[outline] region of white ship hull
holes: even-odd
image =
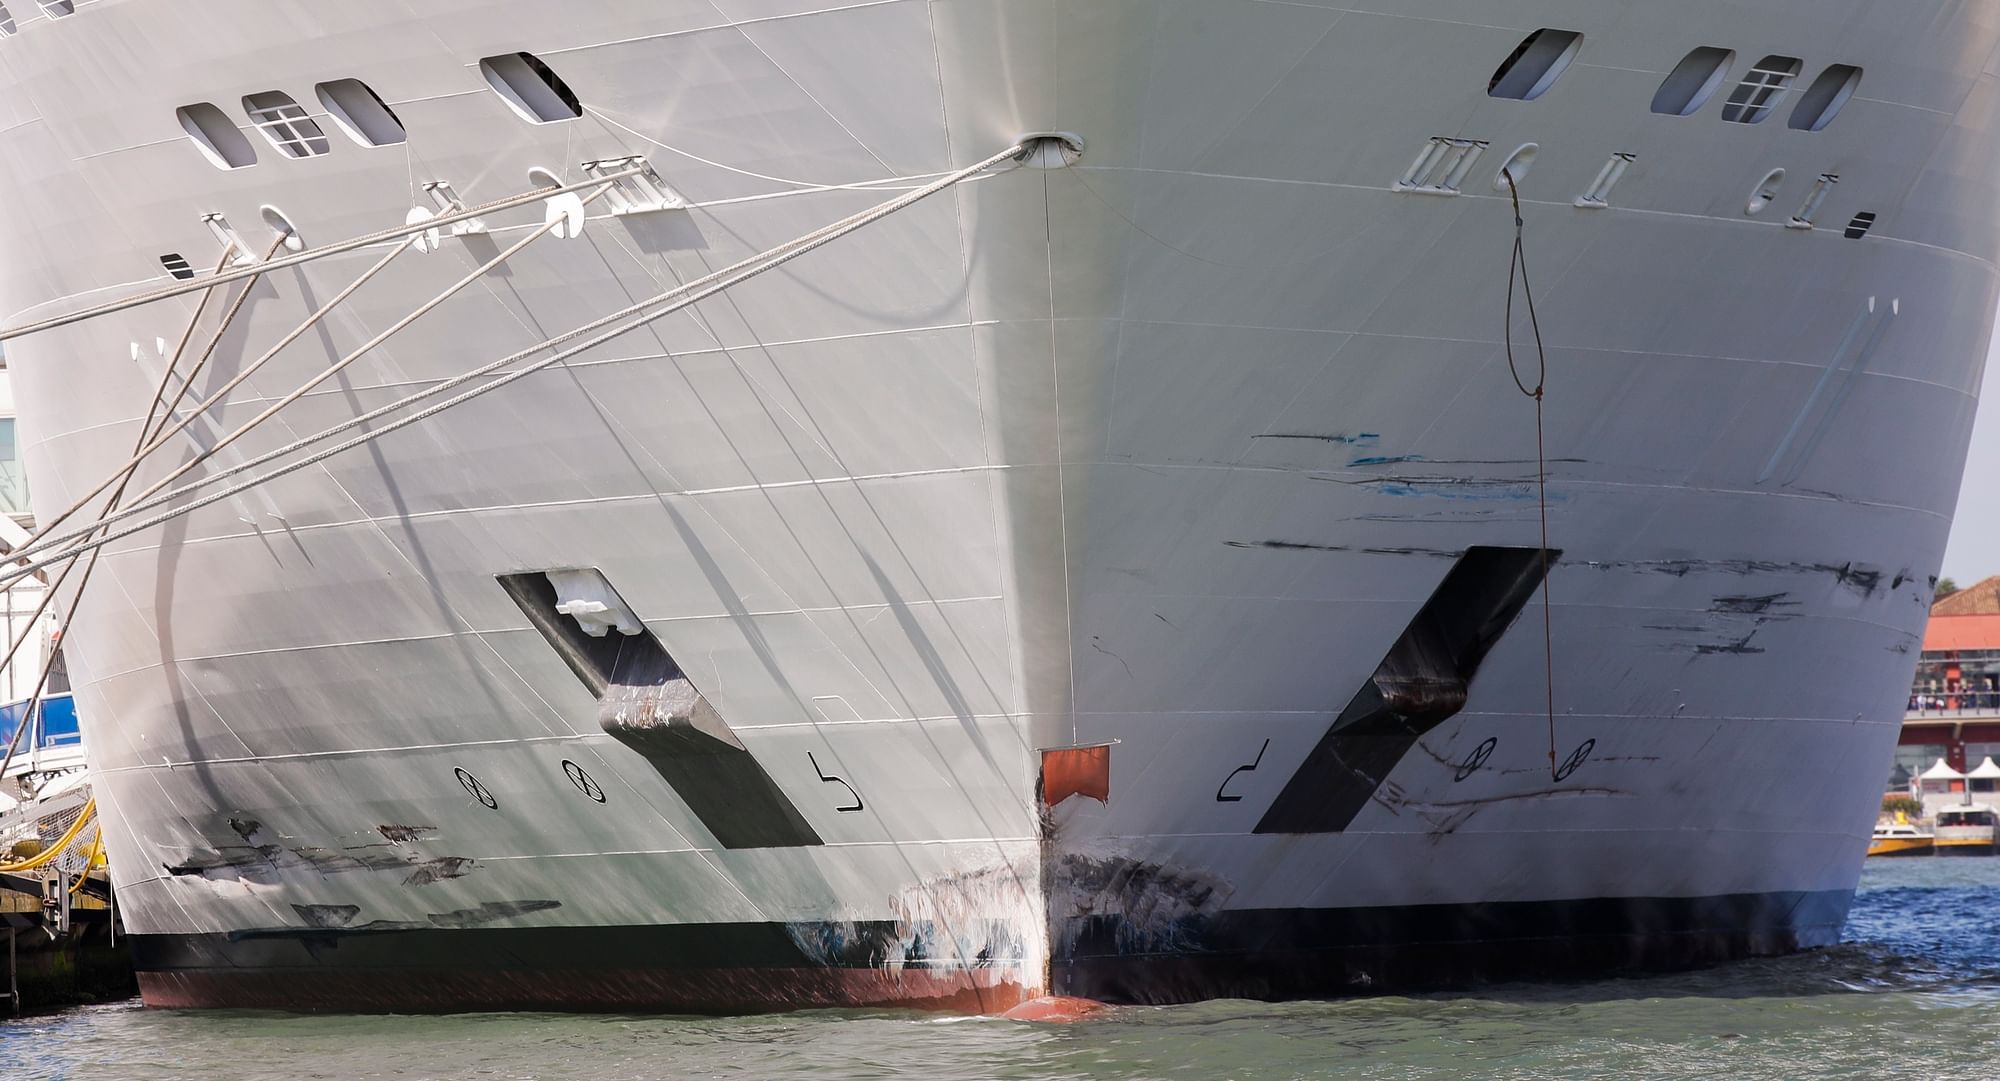
[[[122,912],[153,1004],[379,1008],[755,1008],[870,1002],[997,1010],[1044,991],[1135,1001],[1314,994],[1703,961],[1834,942],[1856,883],[1957,492],[1995,306],[1995,22],[1970,3],[1528,3],[1504,15],[1457,0],[1316,4],[900,0],[835,7],[744,1],[562,4],[99,0],[0,40],[4,306],[14,326],[168,283],[155,257],[177,251],[204,273],[222,253],[198,218],[219,210],[259,254],[270,204],[314,247],[393,225],[441,179],[472,204],[529,190],[532,166],[578,181],[580,162],[642,154],[696,209],[592,219],[581,238],[545,237],[201,468],[238,462],[846,216],[1038,131],[1081,134],[1081,160],[995,170],[666,320],[423,423],[107,548],[65,634]],[[43,520],[126,460],[169,347],[195,310],[191,295],[8,341]],[[604,727],[597,697],[498,578],[598,569],[741,746],[704,763]],[[541,222],[537,203],[396,261],[139,474],[149,484]],[[258,164],[221,172],[182,135],[175,108],[281,88],[315,111],[313,84],[351,77],[373,86],[409,130],[404,145],[360,147],[328,127],[330,153],[292,161],[250,130]],[[372,247],[259,279],[196,387],[211,392],[384,254]],[[1535,406],[1516,389],[1502,350],[1514,216],[1494,173],[1524,143],[1540,147],[1519,188],[1546,363],[1547,546],[1543,546]],[[523,49],[542,57],[583,102],[581,119],[531,126],[486,86],[477,61]],[[1583,33],[1578,60],[1536,101],[1489,97],[1488,77],[1540,26]],[[1699,45],[1737,51],[1720,94],[1691,117],[1648,109],[1668,70]],[[1723,97],[1764,53],[1805,58],[1798,84],[1765,124],[1723,122]],[[1453,197],[1395,190],[1433,136],[1489,143]],[[1823,132],[1787,126],[1809,80],[1836,62],[1863,68],[1862,88]],[[1106,798],[1046,789],[1044,750],[1109,744]],[[1615,153],[1634,159],[1602,209],[1575,206]],[[1811,229],[1786,227],[1821,173],[1838,176]],[[1533,376],[1532,334],[1517,293],[1511,337]],[[1788,171],[1769,210],[1744,209],[1772,169]]]

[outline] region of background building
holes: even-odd
[[[1938,601],[1933,607],[1914,681],[1902,735],[1888,783],[1891,789],[1906,789],[1910,778],[1926,771],[1942,757],[1954,771],[1967,772],[1989,755],[2000,760],[2000,577],[1992,577]]]
[[[0,669],[0,704],[11,703],[30,696],[44,664],[57,645],[56,622],[50,612],[35,620],[34,614],[44,595],[45,583],[40,577],[25,579],[0,593],[0,627],[6,634],[0,652],[25,633],[33,635],[11,663]],[[0,518],[0,543],[10,548],[35,527],[29,504],[27,471],[22,460],[14,401],[4,350],[0,350]],[[66,679],[53,681],[49,691],[67,691]],[[11,725],[0,724],[0,738],[11,732]]]

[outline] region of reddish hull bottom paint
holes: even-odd
[[[530,1010],[535,1011],[740,1014],[823,1008],[899,1008],[969,1014],[999,1014],[1032,998],[1035,992],[993,970],[946,972],[802,968],[678,971],[582,970],[560,971],[460,971],[220,970],[140,972],[139,983],[144,1003],[155,1008],[246,1008],[322,1012],[385,1012],[432,1013]]]
[[[1005,1019],[1035,1023],[1066,1024],[1090,1019],[1109,1008],[1107,1004],[1093,1000],[1071,997],[1055,996],[1034,999],[1008,1010],[1002,1015]]]

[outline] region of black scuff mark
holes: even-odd
[[[1714,597],[1710,611],[1721,614],[1744,615],[1772,615],[1774,609],[1785,607],[1797,607],[1796,602],[1787,601],[1788,591],[1758,596],[1736,595]]]
[[[404,886],[422,887],[441,881],[463,877],[476,868],[476,862],[469,857],[447,856],[429,860],[416,865],[414,870],[403,882]]]
[[[439,827],[428,825],[403,825],[386,824],[377,826],[377,831],[392,844],[401,845],[427,839],[425,835],[436,832]]]
[[[345,927],[360,913],[360,907],[352,904],[293,904],[289,905],[308,926],[323,929]]]
[[[197,876],[201,877],[242,878],[252,880],[274,878],[277,863],[285,851],[278,845],[246,846],[225,846],[210,853],[192,855],[174,864],[164,864],[163,868],[170,875],[177,877]]]
[[[1350,467],[1363,467],[1402,464],[1415,464],[1439,466],[1534,466],[1540,464],[1537,459],[1434,459],[1419,455],[1389,455],[1357,457],[1349,462]],[[1546,464],[1586,465],[1590,461],[1582,458],[1548,458]]]
[[[1836,576],[1838,582],[1855,590],[1864,596],[1871,596],[1880,586],[1883,574],[1881,570],[1862,567],[1853,563],[1849,563],[1840,568]]]
[[[301,942],[310,950],[336,947],[341,940],[365,935],[430,930],[434,928],[462,929],[562,907],[561,901],[532,899],[484,902],[475,908],[428,914],[425,920],[394,920],[380,919],[357,925],[349,923],[322,926],[249,928],[227,932],[228,941],[279,939]],[[359,915],[359,906],[343,905],[293,906],[309,924],[316,917],[307,915],[306,909],[319,910],[318,918],[338,919],[344,909]]]
[[[1455,560],[1463,556],[1465,552],[1409,547],[1363,547],[1320,544],[1273,539],[1260,541],[1226,541],[1226,546],[1242,549],[1266,549],[1270,550],[1383,555],[1412,555]]]
[[[1741,639],[1733,642],[1719,644],[1715,643],[1697,644],[1695,648],[1696,655],[1754,655],[1766,653],[1766,649],[1751,646],[1750,642],[1755,638],[1757,632],[1753,631]]]
[[[495,901],[482,902],[478,908],[455,910],[451,912],[428,914],[427,918],[432,925],[447,928],[463,928],[476,926],[562,907],[558,900],[531,900]]]
[[[1125,856],[1072,853],[1061,856],[1050,869],[1049,910],[1058,931],[1057,955],[1069,954],[1082,924],[1094,917],[1116,917],[1116,948],[1122,954],[1199,949],[1199,922],[1219,910],[1235,888],[1227,880],[1211,872],[1145,861]]]
[[[1094,651],[1118,661],[1124,669],[1128,678],[1132,677],[1133,673],[1128,663],[1120,656],[1104,648],[1101,644],[1101,637],[1093,635],[1090,640],[1091,647]]]
[[[1348,446],[1372,446],[1378,444],[1381,438],[1379,433],[1361,432],[1352,435],[1341,433],[1273,433],[1254,436],[1255,440],[1309,441]]]
[[[1605,787],[1583,788],[1547,788],[1489,796],[1445,801],[1411,802],[1406,805],[1429,821],[1427,836],[1434,843],[1455,832],[1480,812],[1491,807],[1518,802],[1530,802],[1576,798],[1607,798],[1628,795],[1623,790]]]
[[[1463,502],[1532,502],[1539,497],[1538,477],[1532,475],[1517,477],[1469,477],[1426,475],[1396,475],[1362,478],[1312,473],[1310,480],[1366,489],[1378,495]],[[1565,502],[1567,497],[1552,492],[1548,497],[1551,502]]]
[[[1745,576],[1763,576],[1787,574],[1822,574],[1832,576],[1838,584],[1868,598],[1879,590],[1885,577],[1884,570],[1857,563],[1834,564],[1745,559],[1596,560],[1560,559],[1554,565],[1602,571],[1643,571],[1681,578],[1698,571]],[[1465,550],[1425,548],[1340,545],[1281,539],[1269,539],[1253,541],[1231,540],[1222,543],[1236,549],[1378,555],[1407,555],[1456,560],[1465,556]]]
[[[1602,798],[1628,795],[1623,790],[1605,787],[1586,787],[1582,788],[1546,788],[1488,796],[1445,801],[1409,801],[1405,805],[1418,811],[1442,809],[1482,808],[1516,802],[1579,798]]]
[[[210,852],[193,854],[175,863],[162,864],[166,873],[175,877],[196,877],[216,881],[238,881],[271,885],[292,874],[305,873],[323,877],[354,872],[413,871],[411,878],[418,878],[428,869],[433,877],[405,884],[422,885],[447,878],[457,878],[477,867],[474,860],[466,857],[446,856],[424,860],[413,854],[369,853],[356,854],[353,849],[338,852],[310,845],[289,849],[275,845],[223,846]]]
[[[232,817],[227,820],[228,826],[247,844],[256,845],[255,834],[261,830],[262,824],[255,819]]]
[[[315,846],[301,846],[289,851],[294,860],[283,861],[286,866],[303,866],[324,876],[361,871],[373,871],[399,869],[410,863],[408,859],[389,854],[375,855],[352,855],[345,852],[336,852]]]

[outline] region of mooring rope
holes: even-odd
[[[1545,414],[1547,359],[1525,253],[1525,227],[1518,186],[1510,168],[1502,170],[1512,204],[1514,233],[1507,288],[1503,340],[1509,372],[1519,392],[1534,402],[1542,582],[1541,589],[1544,614],[1545,680],[1549,763],[1552,779],[1560,782],[1554,703],[1552,608],[1550,589],[1549,521],[1547,485],[1548,473],[1545,445]],[[1525,300],[1538,361],[1537,377],[1532,388],[1523,380],[1514,352],[1512,325],[1517,276]]]
[[[1019,156],[1025,148],[1018,143],[978,163],[956,171],[898,197],[580,327],[262,455],[104,517],[82,529],[17,550],[15,558],[45,551],[91,535],[110,523],[157,507],[214,481],[295,452],[355,426],[365,424],[422,399],[492,373],[529,356],[636,313],[644,313],[589,340],[502,375],[492,381],[339,444],[116,531],[65,548],[0,574],[0,587],[39,570],[208,506],[375,440],[585,352],[777,268],[816,249]]]

